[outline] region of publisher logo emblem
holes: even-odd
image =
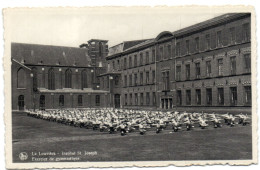
[[[28,159],[28,154],[25,152],[21,152],[19,155],[20,160],[22,160],[23,161]]]

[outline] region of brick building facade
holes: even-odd
[[[101,40],[91,40],[86,44],[81,45],[82,48],[63,47],[55,46],[38,45],[17,43],[11,43],[12,75],[12,109],[16,110],[33,109],[31,108],[42,109],[65,108],[73,108],[77,107],[81,108],[88,107],[103,107],[107,105],[106,100],[107,102],[108,91],[100,90],[98,75],[106,72],[106,62],[105,58],[108,52],[107,41]]]
[[[229,109],[236,108],[245,108],[251,105],[251,32],[250,34],[251,16],[247,13],[239,13],[237,14],[226,14],[186,28],[173,32],[165,31],[159,34],[156,38],[144,41],[128,49],[108,55],[107,60],[108,64],[112,65],[112,70],[118,67],[114,63],[119,60],[121,64],[121,70],[117,73],[121,75],[121,81],[123,85],[121,89],[121,107],[128,108],[138,108],[136,107],[163,109],[167,110],[172,109],[210,109],[221,106]],[[146,63],[146,55],[148,59]]]

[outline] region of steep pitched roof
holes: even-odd
[[[72,66],[86,67],[90,64],[91,60],[89,56],[88,57],[88,53],[87,49],[83,48],[67,47],[60,46],[40,45],[32,44],[16,43],[12,43],[11,46],[11,58],[16,60],[19,62],[24,62],[24,64],[38,64],[51,65]]]

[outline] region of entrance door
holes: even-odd
[[[20,95],[18,98],[18,104],[19,110],[24,110],[24,95]]]
[[[42,95],[40,97],[40,103],[39,104],[40,108],[38,109],[42,110],[45,110],[45,97],[46,96]]]
[[[114,98],[115,102],[115,108],[120,108],[120,94],[115,94]]]

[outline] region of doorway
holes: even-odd
[[[24,110],[24,95],[20,95],[18,98],[18,104],[19,110]]]
[[[46,96],[42,95],[40,97],[40,103],[39,104],[40,108],[38,109],[42,110],[45,110],[45,97]]]
[[[115,108],[120,108],[120,94],[115,94],[114,98],[115,102]]]

